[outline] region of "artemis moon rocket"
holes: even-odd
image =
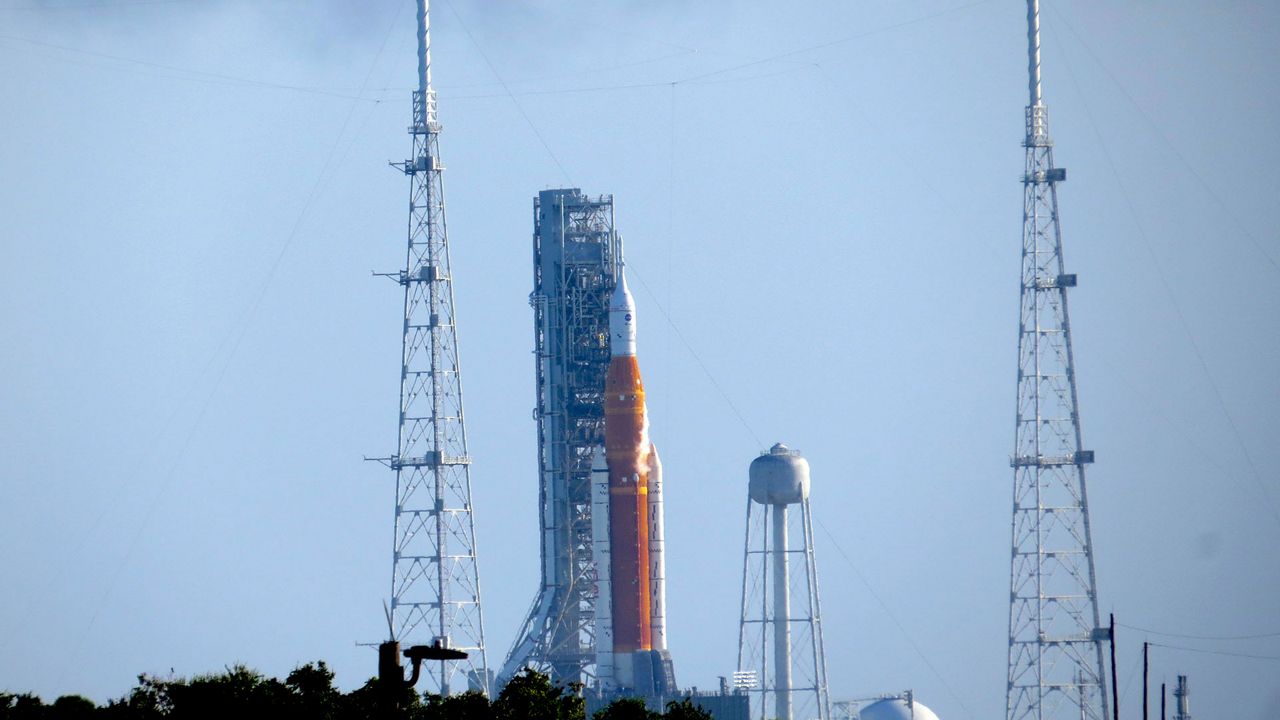
[[[593,552],[597,573],[596,633],[597,671],[602,690],[627,689],[637,693],[659,695],[675,690],[674,671],[666,643],[662,471],[657,451],[649,439],[645,394],[637,358],[635,302],[627,286],[624,267],[620,267],[609,307],[610,359],[604,390],[605,446],[596,450],[592,470],[592,494]]]

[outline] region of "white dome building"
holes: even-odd
[[[938,716],[930,709],[920,702],[903,697],[887,697],[866,705],[861,709],[858,716],[859,720],[939,720]]]

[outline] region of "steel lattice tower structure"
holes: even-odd
[[[534,201],[534,288],[529,298],[534,309],[535,365],[538,401],[533,415],[538,427],[539,518],[542,575],[533,603],[498,676],[503,684],[521,668],[530,665],[560,683],[579,682],[596,687],[596,608],[599,592],[593,549],[591,477],[593,451],[604,443],[604,386],[609,362],[609,303],[623,249],[615,227],[612,195],[586,196],[577,187],[542,191]]]
[[[381,460],[397,473],[390,611],[393,637],[406,645],[439,643],[468,653],[467,660],[426,662],[427,690],[445,695],[459,688],[453,681],[461,673],[467,687],[488,691],[489,677],[486,659],[469,470],[470,461],[465,430],[453,290],[440,159],[436,99],[431,83],[429,15],[429,0],[418,0],[418,89],[413,92],[412,158],[392,165],[402,170],[410,181],[408,243],[405,269],[391,275],[404,287],[404,308],[398,454]]]
[[[1014,474],[1007,694],[1007,720],[1109,720],[1102,648],[1108,632],[1100,626],[1084,467],[1093,461],[1093,452],[1083,450],[1067,301],[1068,289],[1076,286],[1076,275],[1065,273],[1056,189],[1066,170],[1054,166],[1047,111],[1041,96],[1038,0],[1027,0],[1029,99],[1026,115],[1023,233],[1015,450],[1011,460]]]

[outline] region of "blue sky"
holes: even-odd
[[[532,196],[547,186],[614,194],[638,305],[642,367],[666,477],[670,640],[680,683],[708,688],[733,670],[747,463],[777,439],[809,457],[833,699],[911,688],[944,719],[1003,713],[1025,78],[1024,4],[1010,0],[896,0],[794,3],[454,2],[433,7],[434,77],[438,88],[490,663],[500,664],[537,585],[530,241]],[[192,674],[242,662],[274,675],[323,657],[350,688],[372,674],[389,579],[393,477],[360,459],[394,450],[401,304],[397,285],[368,275],[402,263],[407,182],[385,162],[405,158],[414,59],[412,3],[6,0],[0,4],[0,252],[0,690],[120,697],[140,672]],[[1273,637],[1202,641],[1121,628],[1121,705],[1137,708],[1141,640],[1226,654],[1154,648],[1153,678],[1190,674],[1196,716],[1272,717],[1280,707],[1280,579],[1280,240],[1275,219],[1280,8],[1264,2],[1045,2],[1043,80],[1058,163],[1070,171],[1060,196],[1067,269],[1081,278],[1070,299],[1085,440],[1098,456],[1089,476],[1101,606],[1128,625],[1178,635]]]

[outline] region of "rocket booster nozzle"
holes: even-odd
[[[635,304],[626,282],[625,267],[619,267],[618,280],[610,300],[609,311],[610,344],[612,356],[633,356],[637,355]]]

